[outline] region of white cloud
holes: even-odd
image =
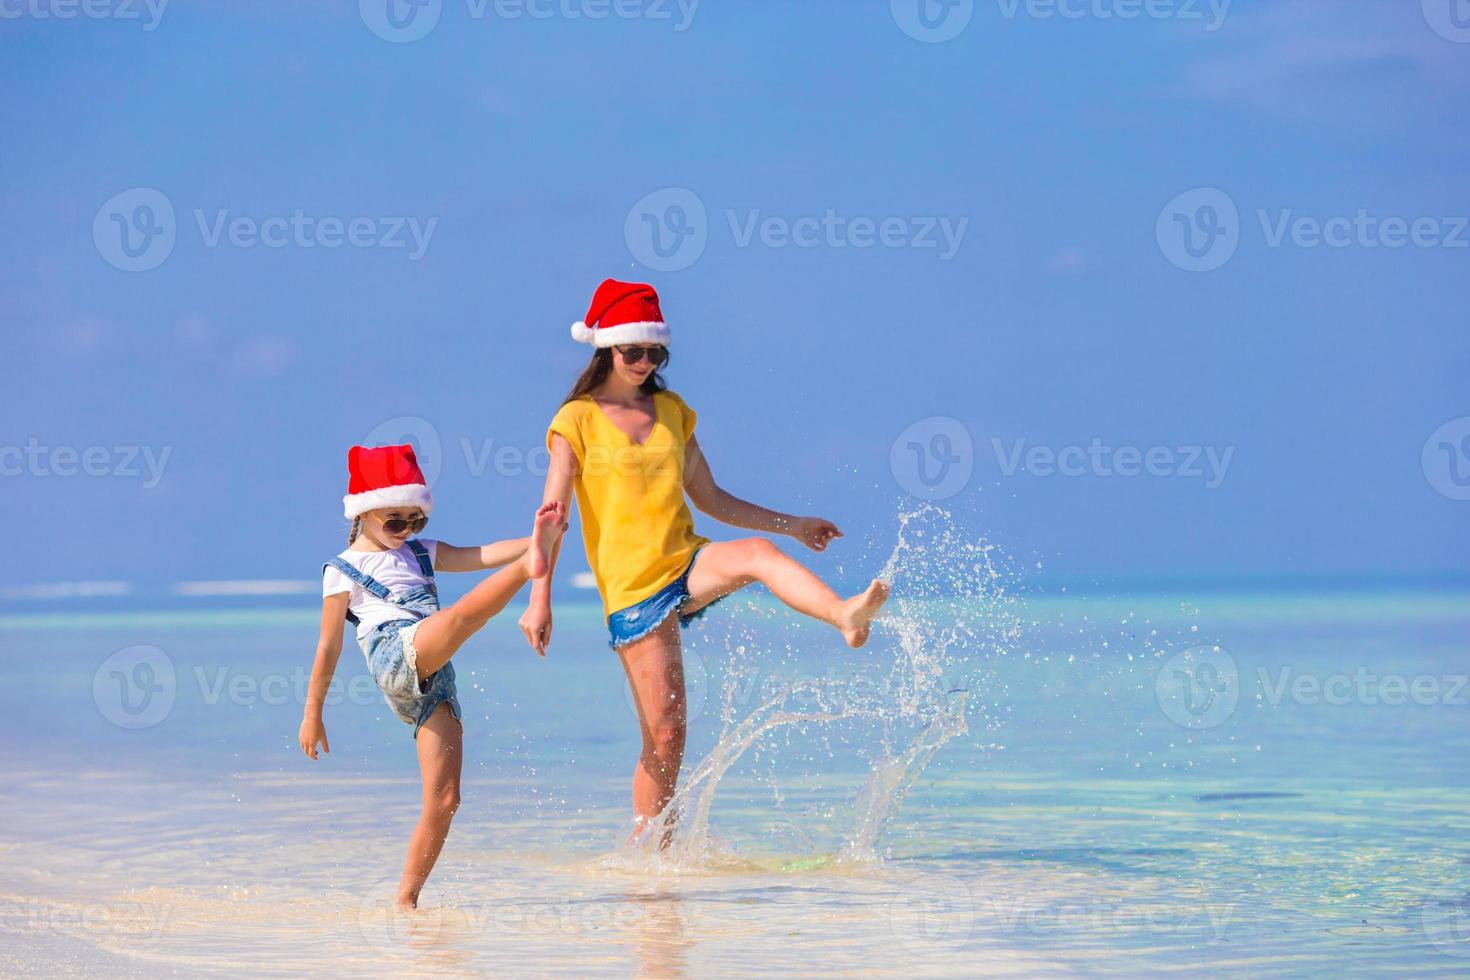
[[[274,337],[257,337],[247,341],[234,351],[231,360],[236,369],[249,374],[272,375],[280,374],[295,359],[295,346],[285,339]]]
[[[96,318],[85,317],[70,322],[57,331],[55,339],[64,353],[72,355],[82,355],[90,353],[99,348],[112,330],[112,326],[107,321]]]
[[[1233,10],[1227,27],[1201,43],[1217,51],[1191,64],[1186,77],[1190,93],[1209,100],[1236,104],[1256,111],[1322,121],[1408,123],[1438,114],[1457,115],[1470,91],[1470,46],[1448,42],[1429,27],[1419,3],[1381,0],[1280,0],[1258,8]]]

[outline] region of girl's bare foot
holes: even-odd
[[[889,585],[875,578],[865,591],[846,600],[840,606],[836,624],[850,647],[861,648],[868,640],[872,620],[889,595]]]
[[[533,579],[544,577],[550,566],[550,555],[566,524],[565,515],[562,504],[557,500],[545,504],[536,512],[531,539],[525,558],[528,576]]]
[[[417,902],[416,898],[400,896],[395,902],[394,907],[395,912],[409,912],[417,910]]]

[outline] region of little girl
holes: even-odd
[[[325,564],[321,630],[299,740],[304,753],[315,761],[319,746],[330,752],[322,717],[323,705],[341,652],[345,620],[353,623],[371,674],[397,717],[413,727],[423,781],[423,808],[411,839],[397,897],[398,908],[413,908],[441,850],[459,802],[462,732],[451,659],[465,641],[505,607],[527,581],[547,574],[550,551],[565,528],[564,506],[549,502],[536,512],[531,537],[466,548],[409,536],[424,530],[434,503],[410,445],[366,448],[355,446],[349,452],[349,493],[344,499],[345,516],[353,520],[347,550]],[[439,608],[434,571],[474,571],[505,566],[448,608]]]

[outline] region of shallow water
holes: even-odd
[[[318,614],[306,609],[0,615],[6,682],[0,691],[0,973],[66,975],[79,972],[292,975],[323,968],[363,973],[662,976],[780,973],[1133,975],[1185,971],[1463,975],[1470,970],[1470,784],[1465,681],[1470,594],[1416,592],[1113,596],[1025,595],[966,562],[984,588],[897,580],[894,614],[861,652],[759,600],[728,600],[686,635],[693,720],[678,838],[670,853],[623,847],[638,729],[593,606],[560,606],[551,658],[539,662],[518,639],[512,615],[492,624],[456,658],[466,725],[465,802],[418,916],[387,910],[419,796],[411,739],[373,693],[355,647],[343,652],[343,699],[326,710],[333,753],[314,765],[293,746]]]

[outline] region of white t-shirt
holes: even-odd
[[[394,594],[401,594],[428,582],[421,570],[417,557],[406,543],[397,549],[379,552],[356,551],[350,548],[340,553],[339,557],[374,579]],[[323,573],[323,597],[349,592],[349,610],[360,619],[356,634],[361,642],[381,623],[410,617],[402,607],[380,599],[353,581],[335,567],[327,565]],[[437,540],[417,539],[427,550],[432,566],[437,556]]]

